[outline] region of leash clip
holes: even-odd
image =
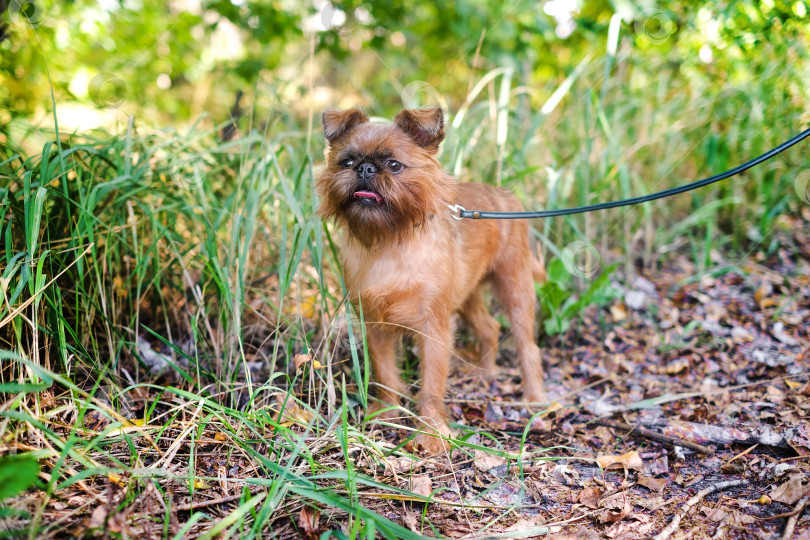
[[[467,210],[458,204],[452,205],[445,203],[450,211],[450,216],[454,219],[458,221],[462,220],[461,212]]]

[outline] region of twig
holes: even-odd
[[[721,482],[702,490],[684,504],[673,518],[669,525],[653,538],[653,540],[667,540],[673,533],[677,531],[681,520],[690,512],[692,508],[708,495],[721,490],[728,488],[740,486],[748,484],[748,480],[743,479],[730,481]]]
[[[705,446],[680,438],[661,434],[654,431],[621,422],[605,419],[595,419],[593,423],[607,427],[628,430],[630,434],[634,434],[671,445],[687,448],[702,454],[712,454],[713,450]]]
[[[793,511],[786,525],[782,536],[782,540],[789,540],[793,538],[795,529],[799,519],[810,501],[810,495],[806,495],[801,499],[800,499]]]
[[[196,509],[215,505],[238,500],[244,496],[243,491],[237,494],[199,502],[194,502],[175,506],[173,510],[180,511],[191,511]],[[251,491],[249,494],[254,495],[257,493]]]

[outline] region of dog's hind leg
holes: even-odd
[[[496,368],[495,362],[498,349],[498,341],[500,326],[498,322],[489,312],[485,304],[482,287],[478,287],[464,303],[459,313],[466,323],[473,329],[477,339],[478,357],[478,365],[464,370],[473,373],[480,373],[488,378],[494,376]]]

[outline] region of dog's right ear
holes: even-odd
[[[340,111],[332,110],[324,112],[322,119],[324,134],[327,140],[332,144],[349,133],[353,128],[362,123],[368,122],[368,118],[363,112],[358,109],[348,109],[350,110]]]

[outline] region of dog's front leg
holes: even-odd
[[[376,378],[380,385],[378,395],[380,402],[370,405],[369,412],[374,413],[390,406],[400,404],[400,396],[405,392],[405,386],[400,376],[400,372],[396,364],[395,351],[395,343],[396,335],[386,331],[378,325],[369,322],[366,326],[366,337],[368,348]],[[381,418],[391,419],[401,415],[394,409],[382,413]]]
[[[437,324],[433,320],[431,326],[425,328],[419,336],[423,354],[420,365],[422,388],[419,394],[419,410],[422,433],[418,435],[415,441],[415,447],[432,456],[446,450],[450,447],[442,437],[449,437],[450,432],[446,419],[446,412],[444,401],[451,353],[453,342],[449,315],[442,318],[442,322]]]

